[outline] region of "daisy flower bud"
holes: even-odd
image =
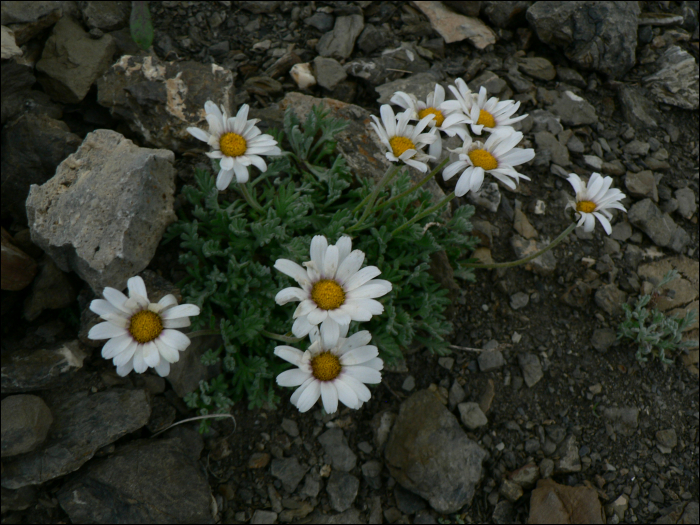
[[[583,227],[584,232],[590,232],[594,230],[596,217],[608,235],[612,232],[610,221],[612,215],[608,209],[616,209],[626,212],[626,208],[619,202],[627,196],[619,190],[611,187],[613,181],[612,177],[603,177],[598,173],[593,173],[587,184],[580,179],[578,175],[571,173],[567,179],[576,193],[576,201],[569,202],[565,208],[574,208],[578,222],[577,227]]]
[[[105,299],[92,300],[89,309],[106,321],[95,326],[87,333],[90,339],[109,339],[102,349],[102,358],[112,359],[120,376],[125,376],[134,369],[138,373],[144,373],[150,366],[162,377],[168,376],[170,369],[170,364],[179,361],[179,352],[186,350],[190,343],[190,338],[175,329],[191,326],[189,317],[199,315],[200,311],[198,306],[190,304],[177,305],[177,299],[171,294],[166,295],[157,303],[151,303],[148,299],[146,287],[141,277],[136,276],[128,280],[129,298],[114,288],[106,287],[103,292]]]
[[[209,133],[195,127],[190,127],[186,130],[196,138],[209,144],[213,149],[207,156],[220,161],[220,170],[217,177],[216,184],[218,190],[223,191],[229,186],[234,174],[238,183],[246,183],[249,178],[248,167],[252,165],[258,168],[261,172],[267,171],[267,164],[260,155],[280,155],[281,151],[273,137],[267,134],[261,134],[261,130],[255,126],[259,119],[247,119],[249,108],[247,104],[241,106],[236,117],[229,118],[226,111],[222,105],[221,110],[213,102],[209,101],[205,103],[206,119],[209,125]]]

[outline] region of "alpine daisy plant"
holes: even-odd
[[[593,232],[595,225],[595,218],[599,221],[606,233],[610,235],[612,231],[610,220],[612,216],[610,209],[626,210],[620,201],[627,196],[619,190],[611,187],[613,181],[612,177],[603,177],[598,173],[593,173],[587,183],[583,182],[578,175],[571,173],[567,179],[576,193],[575,200],[568,203],[566,208],[574,208],[578,222],[577,226],[582,227],[585,232]]]

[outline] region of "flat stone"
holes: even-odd
[[[556,71],[551,62],[544,58],[538,57],[523,57],[516,60],[520,71],[534,78],[546,81],[553,80],[556,76]]]
[[[646,155],[649,151],[650,147],[649,143],[635,139],[627,143],[623,148],[624,152],[630,155],[637,156],[641,156]]]
[[[533,386],[542,379],[543,375],[542,367],[539,359],[535,354],[529,353],[520,353],[518,356],[518,360],[523,374],[523,378],[528,387],[532,387]]]
[[[636,434],[636,431],[639,425],[638,419],[639,415],[639,409],[636,407],[622,407],[620,408],[607,408],[603,410],[603,418],[611,423],[615,431],[625,436],[631,436]]]
[[[393,478],[406,489],[412,491],[428,501],[432,508],[442,513],[453,513],[470,503],[474,495],[476,485],[480,482],[482,474],[481,463],[488,454],[465,435],[456,419],[433,393],[421,389],[402,403],[399,415],[391,432],[385,451],[386,464]]]
[[[1,284],[2,290],[18,291],[27,287],[33,280],[38,270],[37,264],[34,259],[13,244],[13,240],[9,233],[3,228],[1,242]]]
[[[656,245],[662,247],[668,247],[680,252],[691,239],[685,240],[683,234],[688,235],[681,229],[680,237],[675,234],[679,228],[668,214],[663,214],[650,198],[647,198],[634,204],[628,211],[628,219],[630,223],[647,234]]]
[[[69,307],[77,298],[77,292],[67,275],[57,267],[51,259],[45,256],[39,263],[39,272],[32,285],[30,293],[24,303],[24,317],[30,321],[35,320],[45,309],[57,309]]]
[[[172,151],[147,149],[138,147],[118,133],[108,130],[98,130],[88,134],[77,152],[62,162],[53,178],[41,186],[32,185],[27,202],[27,213],[33,242],[49,254],[62,271],[74,271],[99,294],[107,285],[120,290],[125,288],[127,279],[137,274],[149,264],[167,226],[176,219],[173,209],[175,182],[174,155]]]
[[[492,182],[487,184],[483,184],[481,188],[478,192],[468,192],[467,197],[470,202],[478,206],[486,209],[494,213],[497,212],[502,197],[497,183]]]
[[[522,259],[545,248],[549,244],[543,241],[527,240],[516,234],[511,237],[510,243],[514,250],[516,255],[516,259]],[[550,275],[556,268],[557,260],[551,250],[524,264],[526,269],[542,275]]]
[[[625,186],[631,195],[637,197],[650,197],[654,202],[658,202],[659,198],[656,182],[653,173],[650,171],[640,171],[642,172],[635,173],[629,172],[625,178]]]
[[[332,57],[338,59],[348,59],[352,53],[356,40],[364,27],[364,20],[362,15],[356,14],[346,16],[340,16],[336,18],[333,30],[323,35],[317,43],[316,50],[321,57]]]
[[[373,415],[372,422],[373,437],[376,448],[381,451],[384,447],[388,439],[396,418],[396,414],[385,410]]]
[[[523,496],[523,491],[522,487],[518,484],[510,480],[506,479],[502,481],[501,486],[499,491],[501,495],[502,495],[511,502],[514,503],[518,500]]]
[[[40,397],[32,395],[16,395],[5,397],[2,401],[1,416],[2,454],[3,458],[17,455],[32,451],[45,440],[53,420],[51,411]]]
[[[197,457],[179,437],[170,439],[138,440],[119,448],[114,454],[91,463],[57,493],[60,505],[74,523],[116,523],[125,521],[137,523],[168,523],[174,521],[190,523],[214,523],[211,503],[213,498],[206,474]]]
[[[677,46],[670,46],[656,62],[657,72],[644,78],[643,81],[655,99],[660,102],[689,110],[697,110],[699,106],[699,66],[691,54]]]
[[[537,481],[540,477],[540,468],[534,463],[530,463],[512,472],[509,476],[510,479],[525,489],[532,489]]]
[[[569,473],[580,472],[582,468],[579,453],[579,447],[576,440],[576,437],[572,435],[568,435],[559,445],[556,450],[555,455],[560,457],[555,462],[555,473],[564,474]]]
[[[455,380],[452,385],[449,391],[448,396],[448,405],[450,410],[454,410],[454,408],[466,398],[466,394],[464,390],[460,384]]]
[[[468,17],[454,12],[440,2],[418,1],[413,4],[427,17],[433,27],[443,38],[447,44],[464,40],[468,41],[478,49],[483,49],[496,42],[496,34],[485,24],[477,18]]]
[[[356,466],[357,456],[348,445],[347,440],[344,435],[342,429],[338,428],[331,428],[319,436],[318,440],[323,447],[325,452],[331,459],[331,463],[334,470],[340,470],[345,472],[349,472]]]
[[[40,447],[29,453],[3,462],[2,487],[15,489],[23,486],[40,484],[76,470],[93,457],[97,450],[146,425],[150,416],[151,410],[145,390],[133,390],[113,389],[89,395],[87,391],[75,393],[50,406],[54,419],[51,435]]]
[[[335,18],[334,16],[323,12],[318,11],[311,16],[304,19],[304,23],[313,27],[314,27],[323,33],[330,31],[333,27]]]
[[[299,430],[297,422],[293,420],[287,418],[283,418],[281,425],[282,428],[289,436],[294,438],[299,436]]]
[[[533,3],[527,10],[527,20],[534,29],[541,42],[562,48],[566,57],[582,68],[595,70],[615,78],[620,78],[635,65],[637,40],[637,18],[640,12],[639,5],[632,3],[622,3],[610,1],[557,2],[542,1]]]
[[[270,471],[271,475],[281,481],[284,488],[287,492],[292,493],[295,491],[299,483],[304,477],[309,468],[307,465],[300,465],[296,458],[288,458],[278,459],[272,459]]]
[[[405,72],[414,73],[425,73],[430,69],[430,64],[418,54],[417,48],[413,44],[402,43],[401,47],[384,51],[380,56],[371,58],[358,58],[348,62],[344,66],[348,75],[360,78],[372,86],[376,86],[405,77]]]
[[[530,115],[533,120],[533,132],[536,134],[542,131],[547,131],[553,135],[557,135],[563,131],[563,127],[561,124],[561,118],[548,111],[542,109],[538,109],[531,112]]]
[[[698,522],[700,517],[700,506],[695,500],[683,503],[677,503],[671,507],[671,512],[657,519],[655,523],[663,525],[688,524],[693,524]]]
[[[617,316],[622,314],[622,305],[626,300],[627,296],[626,293],[619,289],[613,284],[609,284],[599,287],[595,294],[595,301],[598,306],[611,316]]]
[[[529,294],[521,292],[517,292],[510,297],[510,303],[511,307],[515,310],[521,309],[527,305],[529,301]]]
[[[278,514],[276,512],[257,509],[253,514],[250,521],[251,524],[261,525],[266,524],[272,524],[277,522]]]
[[[390,44],[392,38],[388,31],[382,27],[378,27],[372,24],[366,24],[357,41],[357,45],[364,53],[369,54]]]
[[[547,152],[554,163],[563,167],[568,166],[570,163],[569,151],[566,146],[562,145],[554,135],[548,131],[543,130],[535,134],[535,141],[538,147],[538,152],[540,151]]]
[[[406,377],[406,378],[402,384],[402,389],[408,392],[412,391],[415,387],[416,384],[414,376],[410,375]]]
[[[539,235],[536,229],[532,225],[525,214],[520,208],[516,208],[514,212],[514,228],[520,235],[526,239],[533,239],[538,237]]]
[[[698,206],[697,206],[695,193],[691,188],[688,187],[684,188],[678,189],[673,193],[678,203],[678,213],[686,219],[690,220],[697,210]]]
[[[525,14],[530,4],[525,1],[485,1],[483,2],[451,2],[454,4],[483,4],[482,9],[483,15],[495,26],[501,28],[511,28],[525,24]]]
[[[531,494],[528,523],[534,524],[555,523],[577,523],[600,524],[606,523],[605,516],[595,489],[582,486],[572,487],[558,484],[550,479],[538,480],[537,487]]]
[[[624,84],[618,91],[618,96],[623,114],[624,118],[634,128],[639,130],[658,127],[658,123],[663,118],[649,95],[641,88]]]
[[[341,82],[347,78],[347,74],[344,68],[335,59],[319,56],[314,59],[315,78],[320,86],[328,90],[333,90]]]
[[[561,120],[565,125],[572,126],[590,125],[598,122],[598,118],[594,107],[583,98],[570,91],[566,91],[559,96],[550,108],[553,113],[561,118]]]
[[[459,409],[461,422],[470,430],[474,430],[487,424],[488,420],[477,402],[467,402],[465,403],[460,403],[457,408]]]
[[[669,449],[675,448],[677,444],[677,437],[675,429],[670,429],[660,430],[656,432],[655,436],[658,444]]]
[[[597,350],[602,353],[606,352],[617,340],[617,332],[611,328],[597,328],[594,332],[591,338],[591,345]]]
[[[488,351],[484,351],[480,353],[477,359],[481,372],[486,372],[497,369],[503,366],[505,363],[502,352],[498,350],[492,350]]]
[[[426,503],[424,499],[413,493],[405,489],[398,484],[393,490],[394,495],[397,507],[403,514],[412,515],[421,510],[426,509]]]
[[[54,99],[67,104],[75,104],[83,100],[92,85],[111,65],[113,56],[117,49],[113,36],[106,34],[97,40],[93,38],[68,16],[64,16],[55,25],[51,35],[45,44],[41,59],[36,63],[36,70],[43,74],[38,78],[45,91]]]
[[[359,485],[359,481],[356,477],[345,472],[333,470],[326,486],[326,491],[329,497],[329,502],[332,508],[338,512],[343,512],[347,510],[351,507],[357,496]]]
[[[420,100],[425,100],[430,93],[434,93],[437,77],[431,72],[424,72],[422,73],[416,73],[406,77],[386,83],[375,88],[379,94],[378,103],[383,104],[389,104],[391,98],[398,90],[415,96]]]

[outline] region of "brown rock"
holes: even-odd
[[[454,12],[445,6],[440,2],[418,1],[412,3],[422,11],[429,20],[432,26],[444,39],[446,43],[458,42],[466,39],[478,49],[483,49],[496,42],[496,34],[485,24],[477,18],[468,17]]]
[[[526,239],[533,239],[538,237],[538,233],[529,221],[527,217],[520,209],[516,209],[514,213],[514,228],[520,235]]]
[[[537,487],[531,495],[528,523],[533,524],[559,523],[566,524],[602,524],[606,523],[601,505],[595,490],[585,487],[570,487],[558,484],[550,479],[542,479],[537,482]]]
[[[1,286],[2,290],[18,291],[23,289],[31,283],[37,272],[37,264],[32,258],[14,245],[11,236],[3,227],[1,241]]]

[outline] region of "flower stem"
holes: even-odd
[[[446,164],[449,160],[449,158],[446,158],[422,180],[407,190],[383,203],[382,203],[376,207],[375,211],[378,211],[416,190],[422,186],[426,183],[438,173]]]
[[[392,233],[392,237],[410,226],[419,220],[443,207],[451,201],[455,196],[454,192],[452,192],[448,195],[441,201],[433,207],[429,208],[401,226],[395,229]]]
[[[253,196],[249,193],[247,188],[245,184],[239,184],[238,186],[243,196],[249,205],[255,210],[259,212],[264,214],[265,210],[255,200]]]
[[[546,247],[541,250],[522,259],[514,261],[503,263],[480,264],[468,263],[462,265],[463,267],[476,268],[505,268],[517,266],[528,262],[542,255],[556,246],[573,231],[577,223],[573,223],[565,230],[553,241]]]
[[[287,343],[296,343],[300,342],[305,338],[299,338],[291,337],[286,335],[282,335],[266,331],[267,330],[263,330],[259,333],[267,338]]]
[[[352,212],[355,213],[364,206],[364,211],[359,220],[346,231],[357,230],[373,210],[373,206],[381,189],[383,188],[391,181],[398,171],[399,167],[392,164],[387,170],[382,178],[376,185],[371,194],[362,201]]]

